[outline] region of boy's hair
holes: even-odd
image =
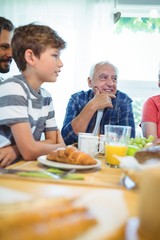
[[[10,32],[12,32],[14,28],[14,26],[10,20],[3,17],[0,17],[0,33],[1,33],[3,29],[4,31],[4,29]]]
[[[60,50],[65,49],[66,45],[65,41],[59,36],[58,36],[57,32],[48,26],[31,23],[31,24],[26,25],[18,27],[14,30],[14,34],[11,42],[13,59],[14,59],[20,71],[24,71],[26,68],[26,61],[24,56],[25,52],[27,49],[31,49],[35,55],[35,56],[39,58],[41,54],[45,51],[48,46],[59,49]]]

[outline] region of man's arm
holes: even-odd
[[[77,135],[79,131],[80,132],[86,132],[86,130],[91,119],[96,111],[96,110],[93,100],[91,100],[83,109],[76,118],[75,118],[71,121],[71,125],[75,134]]]
[[[154,139],[158,139],[157,130],[157,124],[153,122],[142,122],[141,124],[143,136],[147,138],[151,135],[154,136]]]
[[[12,145],[1,148],[0,149],[0,167],[6,167],[13,163],[20,155],[20,151],[19,151],[17,146],[16,145]],[[57,131],[47,131],[45,135],[45,137],[46,139],[39,142],[39,143],[42,142],[42,143],[50,146],[51,145],[52,150],[58,147],[64,147],[66,146],[61,135],[59,130],[55,130]],[[28,144],[26,142],[24,147],[22,143],[22,147],[23,147],[29,150]],[[36,142],[37,146],[39,145],[38,142]],[[22,138],[25,138],[23,135]],[[33,150],[32,150],[33,152],[35,151]],[[48,150],[47,154],[49,152]],[[29,139],[28,141],[30,141]],[[35,142],[34,140],[33,142]],[[19,147],[21,147],[20,145]],[[26,140],[27,142],[27,139]]]
[[[100,93],[98,89],[95,89],[95,95],[93,99],[89,102],[88,103],[83,109],[77,117],[72,120],[71,124],[73,129],[76,135],[79,132],[86,132],[86,130],[91,119],[96,111],[102,109],[106,108],[110,108],[114,107],[112,105],[111,98],[115,98],[116,97],[112,94],[104,93]]]
[[[48,139],[45,141],[35,141],[31,131],[30,124],[27,122],[23,123],[19,123],[11,125],[11,130],[16,143],[17,148],[18,148],[20,153],[25,160],[36,160],[38,156],[42,155],[46,155],[49,152],[58,148],[59,147],[65,147],[64,142],[56,143],[56,139],[57,135],[56,132],[52,131],[47,133]],[[49,141],[49,137],[50,135],[50,139]]]
[[[91,119],[96,111],[100,109],[104,109],[104,108],[108,107],[112,108],[111,98],[115,98],[115,95],[106,93],[102,93],[100,94],[98,90],[97,91],[93,99],[90,100],[85,106],[80,113],[77,114],[78,104],[75,99],[70,99],[68,104],[65,118],[62,130],[62,134],[66,144],[71,144],[77,141],[77,136],[78,132],[86,132],[86,130],[88,126]]]
[[[61,134],[58,128],[56,131],[46,131],[45,136],[45,140],[41,141],[44,143],[59,144],[63,145],[65,148],[65,144]]]

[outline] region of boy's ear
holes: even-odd
[[[24,55],[26,62],[32,65],[33,65],[35,55],[34,54],[32,50],[31,49],[28,49],[25,51],[25,55]]]

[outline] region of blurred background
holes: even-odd
[[[36,22],[48,25],[57,31],[62,38],[67,42],[67,48],[62,52],[61,57],[64,65],[56,83],[42,85],[52,93],[56,113],[56,117],[59,128],[62,127],[66,106],[70,95],[75,92],[84,89],[88,89],[87,80],[91,65],[99,61],[108,60],[116,65],[119,70],[118,88],[128,94],[133,100],[133,104],[137,128],[137,133],[139,130],[138,126],[140,119],[142,105],[145,99],[152,95],[159,94],[158,81],[158,71],[160,67],[160,4],[159,0],[79,0],[27,0],[0,0],[0,15],[10,19],[16,27],[20,25]],[[3,76],[5,78],[20,72],[13,61],[11,71]]]

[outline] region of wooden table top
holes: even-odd
[[[64,179],[66,180],[60,179],[41,179],[31,178],[27,177],[27,178],[16,176],[18,175],[10,175],[10,177],[15,178],[19,178],[23,179],[30,180],[45,182],[54,182],[62,184],[77,185],[95,187],[115,188],[120,189],[124,189],[124,188],[120,183],[121,178],[123,173],[121,169],[117,168],[111,168],[106,165],[103,156],[101,156],[98,158],[101,163],[101,168],[99,169],[95,168],[87,170],[77,170],[76,172],[81,175],[84,179],[82,180],[70,180]],[[21,161],[9,166],[8,169],[12,169],[31,170],[41,170],[46,169],[46,166],[44,166],[36,161]],[[7,175],[1,175],[1,178],[5,178],[9,176]]]
[[[0,205],[8,206],[5,204],[15,201],[24,201],[24,196],[37,198],[77,197],[77,204],[83,204],[92,211],[99,223],[98,225],[77,240],[98,240],[105,239],[120,226],[131,216],[137,216],[138,202],[138,197],[137,190],[126,190],[120,183],[120,179],[122,175],[122,170],[111,168],[105,165],[103,157],[98,159],[102,160],[101,169],[91,170],[79,173],[84,176],[84,180],[42,179],[38,179],[25,177],[21,177],[13,175],[0,175]],[[42,169],[42,166],[36,161],[21,161],[8,167],[8,169],[38,170]]]

